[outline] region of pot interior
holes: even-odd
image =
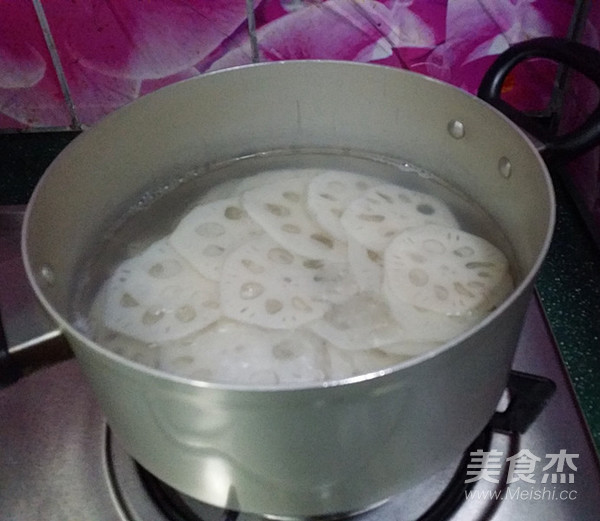
[[[105,238],[114,233],[115,223],[128,222],[115,250],[126,248],[142,228],[148,236],[147,223],[157,235],[173,226],[173,216],[181,215],[201,194],[220,182],[266,168],[305,167],[342,167],[394,180],[407,162],[417,167],[406,183],[418,189],[432,171],[437,180],[426,182],[447,194],[455,194],[481,208],[482,221],[468,216],[476,233],[484,222],[494,223],[493,241],[510,256],[518,288],[528,286],[547,248],[553,221],[553,196],[547,172],[536,151],[513,124],[484,103],[459,90],[421,76],[383,67],[331,62],[292,62],[258,65],[214,73],[168,87],[119,110],[78,138],[56,159],[36,189],[27,214],[24,241],[28,271],[41,298],[59,321],[74,316],[73,307],[80,307],[97,281],[81,276],[83,266],[105,249]],[[151,218],[139,208],[152,208]]]

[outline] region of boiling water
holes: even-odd
[[[307,255],[302,262],[315,271],[311,278],[324,282],[324,293],[308,303],[304,296],[293,301],[296,308],[305,311],[322,305],[325,310],[295,326],[276,320],[286,296],[265,300],[266,318],[250,316],[245,308],[230,306],[224,318],[218,304],[219,294],[205,305],[216,310],[202,331],[184,332],[176,338],[146,338],[146,334],[130,336],[106,323],[120,323],[119,311],[106,312],[111,286],[106,281],[113,278],[125,259],[136,258],[158,240],[170,236],[169,251],[175,242],[173,234],[183,217],[200,204],[208,204],[239,195],[240,187],[257,188],[249,178],[265,179],[260,184],[268,186],[295,170],[314,177],[321,172],[333,171],[364,175],[436,198],[448,206],[455,221],[448,224],[485,239],[501,250],[512,261],[511,247],[500,228],[480,207],[435,175],[407,162],[363,154],[329,150],[299,150],[262,153],[196,169],[142,195],[118,224],[106,229],[105,239],[92,246],[76,301],[75,324],[97,342],[120,355],[146,365],[194,379],[237,384],[302,384],[338,380],[387,368],[434,348],[473,325],[484,315],[478,311],[458,317],[423,310],[418,307],[394,309],[380,284],[376,289],[372,286],[373,268],[382,263],[383,253],[361,246],[367,257],[367,275],[356,275],[356,268],[335,260],[328,262]],[[263,292],[267,283],[247,282],[235,290],[251,301],[257,292]],[[403,321],[413,316],[420,325],[407,341],[403,326],[397,327],[398,313]],[[271,241],[262,230],[254,236],[248,235],[248,241]],[[270,248],[269,255],[276,250],[280,260],[286,261],[287,244],[282,248]],[[146,313],[143,319],[150,325],[162,317],[160,309],[154,318]],[[218,282],[221,298],[228,294],[222,282]],[[240,263],[248,265],[251,253],[245,253]],[[177,254],[187,247],[185,235]],[[189,321],[184,314],[190,310],[182,307],[183,321]],[[364,235],[369,247],[369,227]],[[425,204],[424,215],[432,210]],[[507,287],[504,281],[502,290],[506,295]]]

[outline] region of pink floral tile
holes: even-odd
[[[84,125],[90,125],[109,112],[145,93],[172,82],[198,74],[208,67],[206,62],[215,60],[221,48],[226,51],[237,33],[246,29],[246,0],[154,0],[150,1],[128,0],[111,1],[85,0],[75,2],[64,0],[42,0],[51,30],[55,41],[78,117]]]
[[[70,125],[71,120],[49,52],[32,3],[28,0],[0,1],[0,128],[55,127],[64,127]]]
[[[260,61],[270,61],[296,59],[332,59],[384,63],[406,68],[408,64],[405,57],[423,56],[443,40],[444,6],[440,3],[421,0],[414,2],[399,1],[379,2],[372,0],[328,0],[324,2],[312,1],[300,2],[265,0],[256,11],[259,54]],[[213,68],[240,64],[250,52],[250,41],[214,62]],[[422,11],[427,11],[428,17],[422,17]]]
[[[546,0],[542,1],[524,0],[480,0],[476,2],[468,0],[457,0],[448,2],[445,40],[443,44],[437,47],[426,62],[424,72],[462,88],[470,92],[475,92],[484,73],[497,55],[509,48],[512,44],[542,36],[566,36],[573,9],[572,2],[563,0]]]
[[[410,70],[434,77],[475,93],[483,74],[496,55],[518,41],[545,35],[566,36],[575,0],[254,0],[259,60],[264,61],[311,58],[348,60],[382,64]],[[211,70],[249,63],[253,54],[246,17],[246,0],[40,0],[56,45],[77,118],[84,125],[90,125],[119,106],[165,85]],[[0,26],[6,36],[0,44],[0,67],[7,71],[0,79],[0,109],[1,123],[36,127],[69,124],[58,83],[30,0],[0,3],[7,16],[0,17]],[[556,70],[543,62],[517,68],[506,83],[504,93],[507,99],[524,109],[539,108],[549,100],[549,89],[541,86],[551,84]]]
[[[573,10],[573,0],[451,0],[447,1],[417,0],[264,0],[256,11],[257,33],[260,60],[265,61],[289,59],[339,59],[383,64],[410,70],[440,79],[473,93],[477,90],[483,75],[497,55],[515,43],[540,36],[566,36]],[[548,102],[556,69],[545,64],[528,64],[515,70],[505,87],[505,98],[525,109],[539,109]],[[250,52],[250,41],[216,61],[213,66],[222,67],[240,64]]]

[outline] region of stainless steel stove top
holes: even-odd
[[[509,392],[499,406],[501,411],[519,401],[526,405],[512,414],[507,426],[498,415],[490,431],[466,452],[463,459],[412,490],[392,498],[384,504],[355,518],[364,521],[405,521],[449,519],[454,521],[543,519],[549,521],[596,521],[600,512],[600,466],[557,349],[537,298],[532,298],[514,364],[514,370],[550,379],[556,385],[545,405],[544,400],[552,389],[547,384],[541,401],[535,397],[537,385],[535,379],[520,390]],[[152,479],[142,479],[134,461],[124,452],[108,427],[74,359],[38,370],[0,391],[0,518],[12,521],[151,521],[183,520],[198,518],[208,521],[250,521],[258,516],[221,511],[180,497],[174,500],[182,507],[173,509],[168,500],[160,505],[152,498],[165,492],[152,492]],[[11,209],[11,218],[0,212],[0,305],[10,346],[25,349],[27,336],[40,336],[48,325],[35,308],[18,260],[18,225],[19,209]],[[57,352],[53,334],[46,334],[46,343],[54,357]]]

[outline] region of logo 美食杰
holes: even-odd
[[[508,499],[531,500],[574,500],[577,496],[577,491],[559,485],[571,485],[575,483],[575,473],[577,469],[575,462],[579,454],[568,453],[564,448],[557,453],[548,453],[541,457],[526,449],[522,449],[515,454],[505,457],[504,453],[495,449],[487,451],[479,449],[470,453],[470,461],[467,467],[465,484],[485,481],[494,484],[516,485],[507,487],[500,490],[469,490],[465,492],[468,499],[492,499],[499,500]]]

